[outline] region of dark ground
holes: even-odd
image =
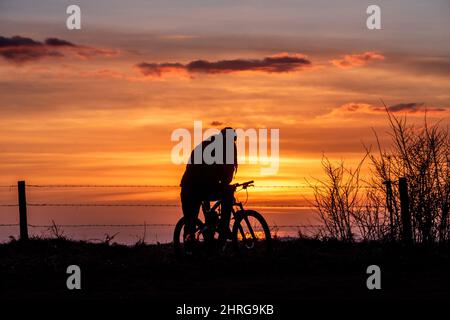
[[[144,245],[131,247],[119,245],[98,244],[60,240],[37,240],[23,243],[16,241],[0,245],[0,301],[32,299],[55,301],[81,300],[86,301],[119,300],[123,301],[138,300],[152,303],[174,301],[182,303],[221,303],[225,301],[273,303],[281,302],[295,304],[312,302],[341,301],[353,304],[359,301],[382,303],[390,300],[403,301],[410,299],[424,301],[450,300],[450,246],[441,247],[406,249],[399,245],[372,243],[345,244],[333,241],[305,240],[275,241],[273,255],[269,258],[264,256],[240,257],[228,255],[194,259],[190,261],[177,261],[173,255],[171,245]],[[80,265],[82,274],[82,290],[69,291],[66,287],[66,268],[72,264]],[[366,269],[371,263],[381,267],[381,290],[368,290],[366,286]]]

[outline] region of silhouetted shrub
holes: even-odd
[[[421,127],[408,124],[405,117],[396,117],[386,109],[390,130],[391,142],[387,148],[382,147],[376,134],[378,145],[378,154],[371,153],[370,148],[366,147],[366,154],[355,170],[346,168],[343,161],[333,164],[324,155],[322,164],[326,177],[311,184],[314,194],[314,205],[325,226],[327,236],[346,241],[355,241],[355,234],[364,240],[401,240],[400,198],[397,185],[399,178],[406,177],[408,185],[409,207],[412,218],[412,228],[414,241],[425,243],[449,241],[450,229],[449,225],[450,165],[450,142],[448,129],[439,122],[429,127],[426,117]],[[361,169],[367,157],[370,159],[371,175],[364,184],[360,175]],[[388,180],[392,185],[391,201],[387,201],[386,184]]]

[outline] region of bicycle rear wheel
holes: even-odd
[[[175,255],[178,257],[185,257],[185,239],[184,235],[185,219],[183,216],[178,222],[175,227],[173,237],[173,243]],[[197,219],[195,233],[195,237],[194,241],[196,246],[204,242],[203,233],[204,227],[204,223],[199,219]]]
[[[235,213],[235,221],[232,232],[233,236],[233,246],[236,252],[241,253],[252,252],[266,254],[271,252],[272,247],[270,230],[263,216],[254,210],[242,210]]]

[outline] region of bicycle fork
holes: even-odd
[[[243,240],[245,244],[248,248],[250,248],[254,246],[254,243],[257,239],[253,229],[247,215],[244,214],[243,219],[241,220],[245,221],[246,224],[251,236],[251,238],[247,238],[247,236],[241,223],[238,225],[238,229],[241,234]]]

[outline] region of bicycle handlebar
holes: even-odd
[[[248,181],[243,183],[237,183],[233,185],[235,188],[240,187],[244,188],[242,189],[246,189],[250,186],[253,186],[254,180],[250,180],[252,181]]]

